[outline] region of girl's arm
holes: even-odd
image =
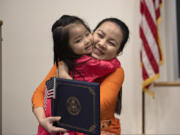
[[[60,66],[58,66],[57,77],[61,78],[68,79],[72,80],[72,78],[69,74],[69,70],[66,64],[62,61],[61,62],[60,61],[58,65]]]
[[[96,59],[90,56],[84,55],[86,56],[83,56],[79,59],[77,61],[77,67],[74,69],[81,73],[82,72],[86,78],[91,78],[93,79],[89,80],[91,82],[97,79],[105,76],[110,73],[114,72],[116,69],[120,67],[120,63],[118,59],[116,58],[109,60],[102,60]]]

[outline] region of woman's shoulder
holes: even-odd
[[[124,71],[122,67],[117,68],[114,72],[113,72],[106,77],[105,80],[108,80],[109,82],[113,81],[114,82],[119,82],[117,83],[122,82],[123,82],[124,78]]]
[[[122,66],[118,67],[113,73],[118,74],[122,74],[123,73],[124,75],[124,70]]]

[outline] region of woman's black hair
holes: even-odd
[[[129,30],[127,26],[124,22],[117,18],[107,18],[105,19],[104,19],[100,22],[99,23],[96,27],[95,26],[94,33],[103,23],[108,22],[112,22],[116,24],[118,27],[119,25],[120,30],[121,30],[123,35],[123,39],[122,39],[120,47],[118,51],[119,54],[122,50],[123,52],[123,49],[129,37]]]
[[[80,57],[80,55],[74,53],[72,49],[69,44],[69,28],[71,28],[72,27],[67,27],[71,24],[77,23],[82,24],[90,33],[90,29],[84,21],[78,17],[74,16],[66,15],[64,15],[58,19],[52,26],[52,32],[54,47],[54,62],[58,67],[58,62],[60,61],[64,61],[67,65],[69,69],[69,70],[73,70],[74,66],[74,60]]]
[[[122,106],[122,87],[121,87],[117,97],[117,100],[115,109],[115,113],[120,115],[121,114]]]

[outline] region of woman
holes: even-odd
[[[94,31],[93,35],[94,41],[94,45],[92,53],[92,56],[97,59],[106,60],[112,59],[113,58],[117,56],[123,49],[128,39],[129,33],[129,31],[126,25],[121,21],[116,18],[108,18],[103,20],[97,25],[97,26]],[[101,121],[102,133],[106,133],[106,134],[110,133],[119,135],[120,133],[120,124],[119,120],[114,117],[115,108],[118,94],[123,82],[124,78],[124,72],[122,66],[115,71],[109,75],[105,78],[104,77],[100,87],[100,91],[101,117]],[[56,74],[56,67],[53,67],[52,69],[46,78],[37,89],[34,94],[32,100],[34,109],[33,110],[37,118],[41,117],[44,113],[42,108],[43,104],[43,100],[45,83],[48,79]],[[55,121],[59,120],[59,118],[49,117],[51,118],[44,118],[42,123],[41,123],[49,132],[54,133],[61,131],[64,131],[64,129],[57,128],[53,127],[51,123]],[[38,98],[40,102],[36,102]]]

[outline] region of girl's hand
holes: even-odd
[[[62,61],[58,63],[58,68],[56,72],[56,77],[61,78],[68,79],[72,80],[72,78],[69,74],[69,70],[66,64]]]
[[[67,130],[66,129],[53,126],[53,122],[59,121],[61,118],[62,117],[46,117],[48,118],[41,119],[40,124],[41,126],[47,130],[50,134],[55,135],[58,133],[62,132],[66,132]]]

